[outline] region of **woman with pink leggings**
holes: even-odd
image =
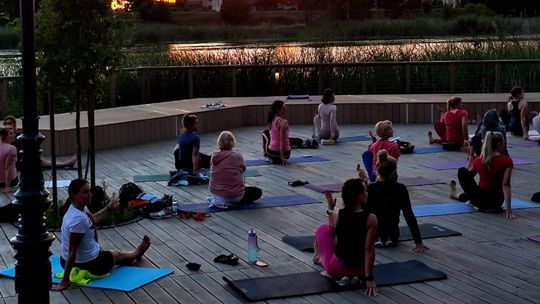
[[[377,227],[377,221],[376,216],[363,211],[367,196],[367,175],[365,179],[351,179],[346,181],[342,189],[342,197],[345,208],[334,211],[336,201],[329,190],[325,191],[328,204],[328,224],[323,224],[318,227],[315,234],[315,250],[314,263],[322,265],[325,270],[322,274],[332,278],[341,286],[351,285],[359,286],[362,280],[366,283],[366,294],[371,296],[377,295],[378,291],[373,276],[373,267],[375,256],[374,244]]]

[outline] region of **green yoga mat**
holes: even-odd
[[[156,175],[137,175],[133,176],[133,181],[136,182],[143,182],[162,181],[169,181],[171,175],[167,174],[158,174]],[[261,176],[261,175],[257,170],[253,169],[247,169],[244,174],[245,177],[254,177]]]

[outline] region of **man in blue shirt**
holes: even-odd
[[[198,119],[196,115],[192,114],[188,114],[183,117],[182,122],[185,130],[177,139],[178,148],[174,152],[176,169],[185,169],[191,171],[194,175],[202,168],[210,168],[210,156],[199,152],[200,146],[200,138],[196,133],[198,130]]]

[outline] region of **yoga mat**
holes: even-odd
[[[371,140],[371,137],[363,135],[359,135],[357,136],[351,136],[338,138],[337,141],[339,143],[357,142],[360,141],[367,141]]]
[[[170,274],[174,272],[169,269],[149,268],[125,266],[120,266],[114,268],[108,277],[91,281],[88,285],[79,285],[85,287],[107,289],[129,292]],[[50,258],[52,266],[53,283],[59,283],[60,279],[54,277],[54,274],[64,272],[60,264],[60,258],[57,256],[51,256]],[[3,276],[11,278],[15,278],[15,268],[11,267],[0,271],[0,276]]]
[[[137,175],[133,176],[133,181],[136,182],[143,182],[162,181],[169,181],[170,177],[170,174],[159,174],[155,175]]]
[[[323,157],[322,157],[310,155],[306,155],[304,156],[292,157],[288,160],[289,164],[301,163],[314,162],[326,161],[330,161],[331,160]],[[247,167],[252,166],[271,165],[270,161],[268,161],[264,159],[257,159],[253,160],[246,160],[245,162]]]
[[[413,206],[413,211],[416,217],[435,216],[457,214],[470,213],[479,212],[475,208],[469,205],[464,203],[457,203],[429,204],[427,205]],[[512,198],[512,210],[520,209],[539,208],[540,204],[521,200],[516,198]]]
[[[431,179],[420,176],[415,176],[417,177],[398,177],[398,182],[403,184],[408,187],[419,186],[427,185],[440,184],[444,184],[444,182],[439,181],[435,180],[431,180]]]
[[[341,192],[341,191],[343,184],[344,183],[338,183],[336,184],[318,184],[320,185],[314,184],[308,184],[304,185],[306,188],[322,193],[327,189],[331,191],[332,192]]]
[[[437,238],[441,237],[458,236],[462,234],[452,230],[438,225],[426,223],[426,224],[419,224],[420,233],[423,239]],[[282,241],[296,248],[301,251],[314,252],[314,236],[310,235],[311,236],[286,236],[282,237]],[[408,226],[400,226],[400,236],[399,241],[408,241],[413,240],[412,234],[410,232]]]
[[[261,176],[261,175],[258,170],[252,169],[248,169],[244,172],[244,176],[247,177],[254,177]]]
[[[461,160],[457,161],[436,162],[432,163],[422,163],[419,165],[433,169],[439,170],[458,169],[462,167],[465,167],[467,163],[466,160]],[[520,165],[536,163],[536,161],[528,160],[526,159],[512,158],[514,165]]]
[[[538,236],[534,236],[528,237],[528,239],[535,242],[540,243],[540,235]]]
[[[415,148],[413,152],[415,154],[423,154],[434,153],[438,153],[445,152],[442,148],[442,146],[429,146],[427,147],[415,147]]]
[[[289,196],[284,196],[268,197],[262,198],[258,200],[253,203],[249,204],[234,206],[225,209],[213,207],[209,208],[207,203],[197,204],[180,205],[179,208],[180,210],[190,212],[208,212],[212,213],[219,212],[237,210],[247,210],[252,209],[273,207],[286,206],[307,204],[320,203],[322,201],[303,195],[291,195]]]
[[[57,187],[59,188],[63,188],[68,187],[71,182],[71,180],[57,180]],[[51,188],[53,187],[52,182],[53,181],[45,181],[44,186],[46,188]]]
[[[257,301],[275,298],[282,298],[296,296],[302,296],[330,292],[336,292],[350,289],[352,287],[339,287],[333,280],[323,276],[318,272],[301,273],[276,276],[237,280],[231,280],[227,277],[223,277],[230,287],[249,301]],[[446,279],[447,277],[444,272],[430,268],[421,262],[415,260],[411,260],[406,262],[398,262],[374,265],[374,277],[378,287]]]
[[[514,147],[522,147],[526,148],[533,147],[540,147],[540,143],[536,141],[529,140],[525,141],[526,140],[520,140],[522,141],[510,142],[508,144],[509,146]]]

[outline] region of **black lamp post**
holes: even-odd
[[[36,72],[34,22],[35,0],[20,0],[20,6],[22,25],[22,47],[23,115],[22,119],[23,133],[19,138],[22,144],[22,164],[19,189],[15,194],[15,199],[13,203],[19,212],[20,216],[18,221],[19,225],[18,234],[9,241],[16,251],[15,286],[19,303],[49,303],[49,292],[52,282],[51,277],[50,246],[55,237],[47,231],[44,221],[44,215],[50,204],[49,194],[44,188],[43,176],[41,171],[40,160],[41,151],[40,147],[43,137],[39,132],[36,96]]]

